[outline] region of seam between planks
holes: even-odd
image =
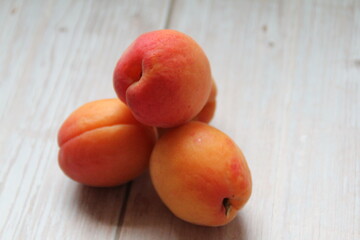
[[[170,25],[172,13],[173,13],[174,4],[175,0],[169,0],[170,2],[167,10],[167,14],[164,25],[164,29],[168,29]]]
[[[124,223],[126,215],[128,202],[129,198],[131,193],[132,181],[126,184],[125,195],[123,201],[122,207],[120,208],[119,219],[118,217],[117,227],[115,233],[114,240],[119,240],[121,236],[122,227]],[[168,29],[170,25],[172,13],[173,12],[174,4],[175,0],[169,0],[169,4],[167,10],[166,19],[165,17],[165,22],[163,23],[163,27],[164,29]]]
[[[114,238],[116,240],[120,239],[121,231],[124,221],[126,214],[127,207],[128,203],[128,201],[130,194],[131,190],[132,182],[130,182],[126,184],[125,191],[125,195],[124,195],[122,207],[120,208],[120,212],[117,224],[117,227]]]

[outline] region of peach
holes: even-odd
[[[215,82],[213,81],[211,90],[210,95],[205,105],[198,115],[192,120],[194,121],[198,121],[206,123],[209,123],[213,118],[215,113],[216,105],[217,88]]]
[[[203,108],[200,112],[192,121],[198,121],[206,123],[209,123],[212,119],[215,113],[216,105],[217,88],[215,82],[213,81],[210,95],[207,102]],[[166,132],[173,128],[157,128],[159,136],[161,136]]]
[[[114,70],[113,81],[115,91],[120,99],[128,105],[136,119],[140,122],[146,125],[166,128],[181,125],[191,120],[201,111],[209,97],[211,89],[212,79],[209,61],[201,47],[190,37],[183,33],[173,30],[159,30],[146,33],[141,35],[128,47],[119,60]]]
[[[246,161],[243,154],[237,145],[225,134],[219,130],[204,123],[194,121],[168,131],[159,139],[154,148],[150,161],[150,175],[155,189],[166,206],[178,217],[190,223],[207,226],[220,226],[229,223],[236,215],[238,210],[243,207],[248,200],[251,194],[252,184],[250,172]]]
[[[147,169],[151,152],[156,140],[156,133],[154,128],[142,125],[134,118],[127,106],[118,99],[104,99],[87,103],[76,110],[65,120],[58,133],[58,144],[60,148],[58,158],[59,164],[64,173],[72,179],[83,184],[93,186],[113,186],[120,185],[133,179],[140,175]]]

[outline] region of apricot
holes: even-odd
[[[206,123],[209,123],[213,118],[215,113],[216,105],[217,88],[215,82],[213,81],[211,90],[210,95],[205,105],[198,115],[192,120],[194,121],[198,121]]]
[[[216,104],[217,88],[215,82],[213,81],[210,95],[207,102],[203,108],[200,112],[192,121],[198,121],[206,123],[208,123],[213,119],[215,112],[216,108]],[[161,136],[166,132],[173,128],[157,128],[158,134],[160,136]]]
[[[126,50],[120,58],[115,68],[113,78],[114,89],[120,99],[128,105],[136,119],[140,122],[146,125],[165,128],[174,127],[185,123],[191,120],[201,111],[209,97],[211,89],[212,79],[210,65],[207,57],[199,45],[189,36],[183,33],[173,30],[159,30],[146,33],[139,36]]]
[[[236,215],[238,210],[243,207],[248,200],[251,194],[252,184],[250,171],[244,156],[239,147],[225,134],[219,130],[204,123],[194,121],[168,131],[159,139],[154,148],[150,161],[150,174],[154,188],[164,203],[176,216],[185,221],[195,224],[207,226],[220,226],[229,223]]]
[[[135,178],[144,172],[148,167],[150,155],[156,140],[156,133],[154,128],[142,125],[134,118],[127,106],[118,99],[104,99],[87,103],[76,110],[65,120],[58,133],[58,144],[60,148],[58,158],[59,164],[64,173],[72,179],[83,184],[93,186],[113,186],[120,185]]]

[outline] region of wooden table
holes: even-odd
[[[27,239],[218,239],[296,239],[353,240],[360,239],[360,0],[241,0],[237,1],[165,0],[148,1],[84,0],[0,0],[0,240]],[[112,84],[112,73],[117,60],[128,45],[141,33],[162,28],[176,29],[190,35],[203,47],[211,63],[213,75],[218,85],[218,106],[216,115],[211,124],[225,132],[234,139],[246,155],[253,177],[253,193],[249,202],[228,226],[215,228],[201,227],[183,222],[172,215],[162,203],[154,191],[147,174],[124,186],[107,189],[85,187],[70,180],[60,170],[57,163],[58,148],[56,139],[59,126],[76,107],[93,100],[115,97]]]

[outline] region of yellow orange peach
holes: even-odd
[[[229,223],[236,215],[238,210],[243,207],[248,200],[251,194],[252,184],[250,171],[246,161],[242,152],[232,139],[219,130],[204,123],[198,122],[191,122],[168,131],[160,138],[156,144],[150,159],[150,175],[155,189],[166,206],[178,217],[190,223],[207,226],[220,226]]]
[[[60,148],[58,158],[59,164],[64,173],[74,180],[83,184],[93,186],[114,186],[122,184],[131,180],[138,176],[147,169],[150,155],[156,140],[156,133],[154,128],[145,126],[139,123],[132,115],[127,106],[118,99],[104,99],[87,103],[76,110],[65,120],[58,133],[58,144]]]

